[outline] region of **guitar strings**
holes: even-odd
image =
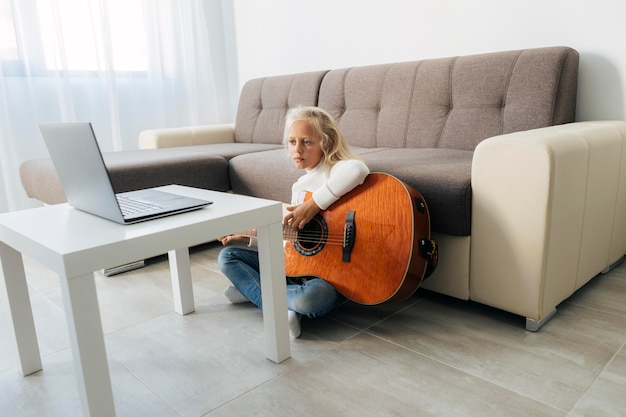
[[[305,230],[293,231],[290,226],[284,224],[283,231],[283,235],[290,241],[296,241],[308,243],[314,243],[322,241],[325,243],[333,245],[339,245],[343,246],[345,243],[345,239],[343,235],[335,234],[328,234],[325,240],[323,239],[325,234],[322,232]],[[249,230],[239,233],[245,236],[252,237],[257,237],[256,229],[249,229]]]
[[[326,239],[322,239],[324,235],[320,234],[312,234],[303,236],[299,233],[297,239],[291,239],[299,242],[314,243],[323,241],[324,243],[342,245],[346,242],[343,236],[339,237],[340,236],[333,236],[329,235]]]
[[[334,234],[326,234],[323,232],[303,229],[298,231],[294,231],[288,226],[283,228],[283,233],[291,238],[287,240],[296,241],[310,243],[314,243],[319,242],[326,236],[324,243],[340,245],[344,245],[345,241],[344,235]]]

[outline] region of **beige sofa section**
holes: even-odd
[[[621,260],[626,251],[626,121],[609,122],[580,122],[499,136],[485,140],[477,146],[472,167],[473,206],[470,271],[470,299],[515,313],[528,318],[527,326],[534,329],[543,320],[550,317],[556,306],[595,276]]]
[[[145,130],[140,133],[138,140],[140,149],[163,148],[181,146],[185,146],[204,145],[220,143],[233,143],[235,140],[235,124],[223,124],[219,125],[199,126],[191,126],[180,128]]]

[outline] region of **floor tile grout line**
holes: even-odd
[[[602,375],[613,362],[617,356],[619,356],[621,351],[626,351],[626,343],[622,343],[621,347],[618,349],[616,351],[611,358],[605,364],[600,372],[596,376],[589,384],[585,390],[574,404],[572,407],[572,410],[576,409],[577,406],[580,402],[599,379]],[[567,417],[575,417],[575,415]]]
[[[163,398],[153,389],[138,375],[125,365],[123,361],[122,361],[113,354],[108,351],[106,351],[107,356],[113,358],[116,362],[127,374],[131,376],[149,392],[162,403],[168,407],[175,415],[180,417],[181,415],[174,409],[170,403]],[[109,370],[111,369],[111,363],[108,364]],[[115,393],[114,398],[115,400]]]
[[[393,317],[407,309],[413,306],[422,300],[422,298],[418,298],[406,306],[371,324],[364,328],[360,328],[359,326],[351,324],[339,318],[332,316],[327,317],[337,322],[360,331],[366,331],[374,327],[379,325],[385,321]]]
[[[258,389],[279,379],[301,368],[307,364],[336,349],[348,341],[365,332],[365,330],[354,329],[358,331],[357,332],[327,349],[323,350],[312,356],[298,363],[298,365],[289,368],[282,372],[243,392],[229,400],[221,404],[200,417],[208,417],[212,413],[246,396]],[[294,360],[291,357],[287,360]],[[293,339],[290,343],[294,343]]]
[[[457,367],[451,364],[421,352],[411,349],[392,340],[383,337],[375,333],[373,333],[368,330],[363,332],[382,341],[393,345],[399,348],[423,357],[427,359],[438,363],[444,366],[455,370],[464,374],[480,380],[487,383],[498,387],[521,397],[526,398],[535,402],[543,405],[552,409],[566,413],[568,417],[577,417],[574,415],[570,415],[571,411],[560,408],[522,393],[503,386],[481,376]],[[573,410],[575,404],[572,407]]]
[[[477,375],[435,358],[420,352],[416,351],[377,334],[372,331],[373,328],[379,325],[406,310],[414,306],[424,299],[422,298],[418,298],[413,302],[382,319],[381,319],[355,334],[351,337],[346,339],[343,343],[361,334],[366,334],[380,340],[438,363],[449,368],[454,369],[460,372],[501,388],[507,391],[544,405],[553,409],[567,413],[571,413],[571,410],[565,410],[537,399],[503,386]],[[622,349],[618,349],[616,353],[610,361],[605,366],[604,370],[613,359],[620,351]],[[576,403],[581,399],[584,393],[579,397],[578,401],[572,405],[572,411],[575,407]],[[339,320],[335,320],[354,328],[355,327]],[[569,417],[575,417],[575,416],[568,414]]]

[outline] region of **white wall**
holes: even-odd
[[[499,0],[333,0],[234,0],[239,86],[251,78],[313,70],[413,60],[534,47],[564,45],[574,47],[581,54],[580,63],[577,120],[626,119],[626,3],[621,0],[530,0],[521,1]]]

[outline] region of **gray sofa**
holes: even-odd
[[[301,173],[292,166],[281,143],[286,111],[295,105],[318,105],[331,113],[354,150],[364,158],[371,170],[392,174],[421,192],[430,208],[432,235],[439,245],[439,266],[423,287],[464,300],[472,300],[525,317],[527,330],[538,330],[556,311],[555,307],[592,278],[621,260],[626,250],[626,121],[574,123],[579,55],[568,47],[551,47],[321,71],[253,79],[242,88],[235,124],[148,130],[139,135],[140,150],[104,154],[116,191],[175,183],[289,202],[291,185]],[[26,194],[50,204],[65,200],[48,159],[24,162],[20,170]]]

